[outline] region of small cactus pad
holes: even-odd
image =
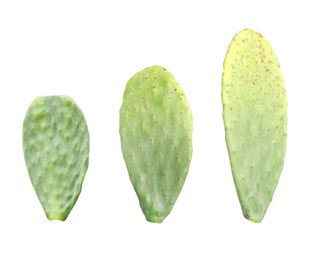
[[[88,167],[89,153],[89,135],[87,125],[83,115],[80,109],[71,98],[64,96],[47,96],[45,97],[37,97],[29,107],[24,120],[23,129],[23,142],[24,156],[29,175],[33,186],[46,215],[49,220],[65,220],[74,206],[81,191],[83,181]]]
[[[120,129],[121,145],[124,157],[131,181],[139,199],[140,205],[148,221],[153,222],[160,223],[165,219],[172,209],[183,186],[187,175],[192,154],[192,115],[187,101],[183,91],[169,72],[164,68],[157,66],[153,66],[135,74],[127,83],[123,98],[123,103],[120,110]]]
[[[278,61],[271,47],[261,34],[249,28],[238,33],[233,39],[229,47],[224,63],[224,71],[222,79],[222,91],[223,113],[227,147],[235,185],[245,218],[254,222],[261,222],[271,201],[283,167],[286,148],[287,124],[287,106],[284,82]]]

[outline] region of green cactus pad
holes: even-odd
[[[271,47],[261,34],[249,28],[238,33],[233,39],[229,47],[224,63],[224,71],[222,79],[222,91],[223,113],[227,146],[235,185],[244,216],[254,222],[261,222],[271,201],[283,168],[286,147],[287,125],[287,106],[284,82],[279,63]]]
[[[89,135],[87,125],[82,112],[72,99],[66,96],[48,96],[44,97],[37,97],[29,107],[24,120],[23,129],[23,142],[24,156],[29,175],[33,186],[46,215],[49,220],[65,220],[74,206],[81,191],[83,181],[88,167],[89,153]]]
[[[187,100],[182,89],[176,82],[172,75],[164,68],[157,66],[153,66],[135,74],[127,83],[123,98],[123,103],[120,110],[120,129],[121,145],[124,157],[131,181],[139,199],[140,205],[147,220],[151,222],[161,223],[167,217],[174,205],[184,184],[188,171],[192,154],[192,117]]]

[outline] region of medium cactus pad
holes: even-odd
[[[224,63],[224,71],[222,79],[222,93],[223,111],[226,139],[233,176],[237,192],[245,218],[255,222],[261,222],[271,201],[283,168],[286,147],[287,127],[287,106],[284,82],[278,61],[271,47],[261,34],[249,28],[238,33],[233,39],[229,47]]]
[[[83,181],[88,167],[89,153],[89,135],[87,125],[82,112],[72,99],[66,96],[46,96],[36,98],[29,107],[24,120],[23,129],[23,141],[24,157],[31,181],[36,193],[48,219],[51,220],[65,220],[74,206],[81,191]]]
[[[192,115],[187,101],[183,91],[169,72],[164,68],[157,66],[153,66],[135,74],[127,83],[123,98],[123,103],[120,110],[120,129],[121,145],[124,157],[131,181],[139,199],[140,205],[148,221],[153,222],[160,223],[168,216],[174,205],[184,184],[188,171],[192,154]]]

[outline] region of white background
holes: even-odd
[[[138,259],[288,259],[313,259],[314,213],[314,142],[313,107],[314,17],[311,1],[163,1],[77,1],[27,1],[1,0],[0,7],[0,259]],[[251,28],[260,32],[271,44],[281,64],[285,81],[289,106],[288,143],[284,169],[272,202],[262,223],[255,224],[243,218],[233,182],[225,143],[220,93],[223,60],[232,37],[243,28]],[[193,144],[194,150],[190,170],[184,187],[170,215],[161,225],[146,222],[129,179],[120,148],[119,127],[119,110],[126,81],[136,72],[152,65],[162,65],[170,71],[186,93],[194,118]],[[84,112],[89,128],[91,140],[90,163],[81,194],[68,219],[64,222],[47,220],[30,182],[24,161],[22,147],[22,123],[26,110],[34,98],[41,95],[70,95]]]

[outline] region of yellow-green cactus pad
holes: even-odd
[[[151,222],[161,223],[171,211],[184,184],[188,171],[192,154],[192,115],[186,98],[182,89],[176,82],[172,75],[164,68],[157,66],[153,66],[135,74],[127,83],[123,98],[123,103],[120,110],[120,133],[122,150],[131,181],[139,199],[140,205],[147,220]]]
[[[49,220],[65,220],[74,206],[81,191],[83,181],[88,167],[89,153],[89,135],[87,125],[83,115],[80,109],[70,97],[64,96],[43,96],[35,99],[29,107],[24,120],[23,129],[23,142],[24,156],[29,175],[33,186],[46,215]]]
[[[284,82],[279,63],[269,43],[257,32],[250,29],[246,29],[238,33],[233,39],[229,47],[224,63],[224,71],[222,79],[222,91],[223,113],[227,147],[235,185],[244,216],[254,222],[261,222],[271,201],[283,168],[286,148],[287,124],[287,106]]]

